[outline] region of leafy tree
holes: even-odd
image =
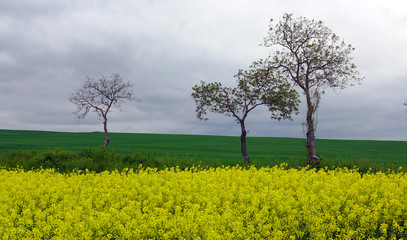
[[[329,29],[325,27],[322,21],[309,20],[303,17],[293,18],[291,14],[285,14],[281,20],[275,26],[271,20],[268,33],[264,40],[263,46],[269,47],[274,46],[275,50],[268,58],[269,65],[268,69],[272,71],[278,71],[282,77],[291,81],[302,90],[305,96],[307,105],[306,122],[305,120],[307,142],[306,143],[308,155],[308,164],[314,164],[319,163],[319,159],[316,155],[315,130],[316,130],[316,114],[321,98],[326,88],[342,89],[359,83],[363,79],[352,62],[351,52],[355,49],[350,44],[348,45]]]
[[[105,136],[104,146],[107,150],[110,139],[107,127],[108,115],[112,108],[112,107],[116,107],[120,109],[122,103],[126,101],[142,101],[134,97],[132,87],[134,86],[129,82],[124,82],[118,73],[114,73],[109,79],[102,75],[99,80],[95,80],[87,76],[85,82],[81,88],[74,90],[70,97],[70,102],[74,103],[77,107],[75,112],[73,112],[79,119],[83,119],[90,111],[96,112],[103,121]]]
[[[220,82],[207,83],[201,81],[201,85],[194,85],[192,96],[196,103],[196,108],[197,118],[201,120],[209,120],[206,116],[208,111],[234,117],[241,128],[241,150],[245,164],[250,162],[246,147],[246,137],[247,133],[245,123],[245,121],[250,111],[261,105],[266,105],[271,113],[271,118],[279,120],[284,119],[291,119],[292,112],[298,112],[298,105],[299,101],[297,92],[291,88],[290,84],[283,79],[275,77],[272,72],[265,69],[263,60],[259,60],[251,65],[249,70],[243,71],[241,68],[235,76],[237,79],[237,86],[233,88],[229,87],[224,87]]]

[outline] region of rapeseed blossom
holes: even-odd
[[[238,166],[206,169],[193,168],[182,171],[176,168],[159,171],[155,169],[142,169],[97,173],[87,172],[78,172],[67,174],[62,174],[49,170],[28,171],[0,169],[0,236],[4,239],[214,239],[401,239],[407,238],[407,173],[368,173],[362,175],[355,170],[340,169],[334,170],[286,169],[279,167],[257,169],[253,167],[247,169]]]

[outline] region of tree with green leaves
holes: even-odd
[[[266,105],[271,113],[271,119],[291,119],[291,115],[298,112],[298,105],[299,101],[297,92],[291,88],[290,84],[283,79],[275,76],[273,72],[267,70],[264,65],[266,63],[262,60],[253,63],[248,70],[244,70],[240,69],[234,77],[237,78],[237,86],[232,88],[222,86],[221,82],[206,83],[202,81],[200,85],[194,85],[192,96],[196,103],[196,108],[197,118],[201,120],[209,120],[206,116],[208,111],[216,113],[221,113],[227,116],[234,117],[241,128],[241,151],[245,163],[249,163],[250,159],[247,153],[246,144],[246,137],[247,133],[245,121],[249,113],[258,106]]]
[[[70,97],[70,102],[74,103],[77,107],[75,112],[72,112],[80,119],[85,118],[88,113],[92,111],[97,113],[99,117],[103,119],[104,130],[105,134],[104,148],[107,149],[110,139],[107,127],[108,115],[111,111],[113,107],[120,108],[122,103],[126,101],[140,101],[142,100],[134,97],[132,87],[134,86],[129,82],[125,82],[117,72],[109,78],[107,78],[102,75],[99,80],[95,80],[87,76],[85,81],[81,88],[74,90]]]
[[[268,33],[264,40],[263,46],[270,47],[274,47],[274,52],[268,57],[268,67],[269,71],[278,71],[280,76],[292,82],[301,89],[306,98],[307,110],[305,124],[307,141],[306,144],[308,155],[308,164],[313,165],[319,163],[319,159],[316,154],[315,132],[316,130],[316,115],[322,95],[327,88],[341,89],[360,83],[363,78],[356,69],[355,65],[352,61],[351,53],[355,49],[349,44],[347,44],[342,40],[328,28],[324,25],[322,21],[309,20],[303,17],[293,18],[292,14],[285,14],[281,20],[276,24],[271,20]]]

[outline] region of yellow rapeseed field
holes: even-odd
[[[229,167],[206,169],[193,168],[183,171],[173,168],[160,171],[153,169],[141,169],[99,173],[81,172],[62,174],[49,170],[29,171],[0,169],[0,236],[4,239],[205,239],[403,239],[407,239],[407,173],[368,173],[362,175],[354,170],[333,170],[285,169],[281,166],[270,168],[253,168]]]

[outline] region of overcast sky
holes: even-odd
[[[136,96],[142,98],[143,102],[131,102],[122,106],[122,111],[115,111],[110,118],[109,130],[113,132],[198,134],[239,136],[240,129],[233,119],[219,114],[209,114],[209,121],[199,121],[195,115],[195,104],[191,96],[192,87],[202,80],[208,82],[219,81],[232,87],[235,82],[234,76],[240,68],[245,69],[254,61],[268,56],[271,49],[259,46],[266,35],[270,19],[277,21],[286,13],[293,13],[295,17],[303,16],[309,19],[322,20],[331,30],[357,49],[352,54],[359,71],[365,78],[360,86],[346,88],[339,94],[329,91],[323,96],[318,114],[317,138],[407,140],[407,108],[403,104],[407,98],[407,2],[403,0],[368,0],[364,1],[346,0],[319,1],[289,0],[119,0],[0,0],[0,129],[15,129],[63,131],[103,131],[102,121],[93,113],[84,120],[78,121],[72,113],[76,107],[67,99],[73,90],[80,87],[87,75],[94,78],[119,72],[124,80],[133,82]],[[303,105],[300,113],[293,121],[281,121],[271,120],[266,108],[258,108],[248,116],[247,127],[250,131],[249,136],[287,137],[304,137],[302,126],[305,110]]]

